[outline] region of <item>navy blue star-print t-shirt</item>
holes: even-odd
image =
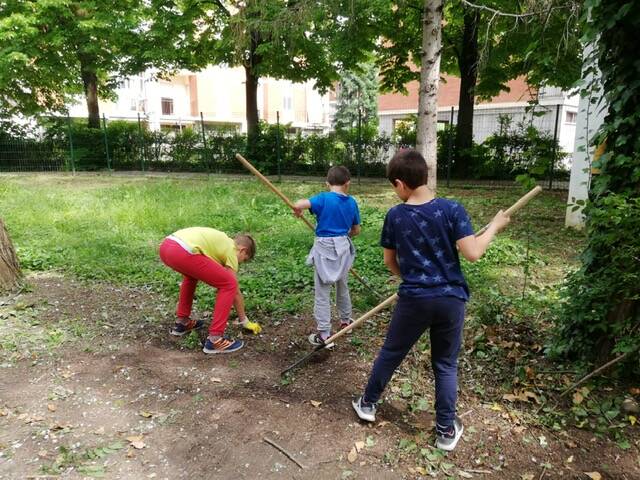
[[[456,243],[460,239],[474,234],[471,222],[465,209],[457,202],[442,198],[436,198],[424,204],[418,205],[400,204],[390,209],[385,217],[380,244],[384,248],[396,250],[397,259],[401,272],[402,280],[398,295],[414,297],[432,297],[453,296],[466,301],[469,297],[469,291],[461,269]]]

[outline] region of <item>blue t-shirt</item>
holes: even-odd
[[[360,216],[358,207],[356,202],[351,196],[334,192],[324,192],[310,198],[311,207],[310,210],[316,217],[317,223],[315,235],[319,237],[330,237],[343,236],[347,235],[353,225],[360,225]]]
[[[399,289],[399,295],[414,297],[432,297],[453,296],[466,301],[469,297],[469,291],[461,269],[456,243],[460,239],[474,234],[471,222],[465,209],[456,202],[441,198],[436,198],[431,201],[420,205],[401,204],[389,209],[385,219],[380,243],[382,247],[395,250],[401,272],[402,282]]]

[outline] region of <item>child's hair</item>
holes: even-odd
[[[341,186],[346,184],[350,179],[350,172],[346,167],[342,166],[333,166],[328,170],[327,177],[327,183],[332,186]]]
[[[246,248],[247,250],[248,259],[250,260],[254,258],[256,251],[256,243],[254,239],[250,235],[246,234],[238,234],[233,238],[236,244]]]
[[[415,189],[427,183],[427,167],[425,159],[417,150],[411,149],[400,149],[393,157],[387,166],[387,178],[394,185],[396,180],[400,180],[406,184],[410,189]]]

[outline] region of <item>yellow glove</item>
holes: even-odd
[[[256,322],[252,322],[245,318],[244,320],[240,322],[240,323],[245,330],[252,332],[252,333],[257,335],[258,334],[262,331],[262,327]]]

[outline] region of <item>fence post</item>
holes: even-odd
[[[554,130],[553,149],[553,153],[550,161],[549,184],[549,190],[552,190],[554,170],[557,154],[557,144],[558,126],[560,109],[561,105],[557,103],[556,108],[556,112]]]
[[[452,105],[450,113],[449,132],[448,139],[447,172],[447,188],[450,188],[451,162],[452,158],[452,146],[453,132],[454,134],[453,127],[454,112],[454,108]]]
[[[358,100],[358,133],[357,156],[357,173],[358,185],[362,184],[361,183],[361,158],[362,154],[361,150],[362,146],[361,125],[362,119],[362,114],[360,104],[360,97]]]
[[[72,169],[73,174],[75,175],[76,171],[75,170],[75,165],[74,152],[72,130],[71,122],[69,114],[67,114],[68,132],[69,136],[70,154]]]
[[[281,174],[281,165],[280,142],[280,130],[279,111],[277,111],[276,114],[277,125],[276,144],[277,165],[278,181],[280,182],[282,181]]]
[[[141,124],[140,114],[138,113],[137,118],[138,116],[138,125],[139,141],[140,151],[141,169],[143,173],[145,168],[144,165],[144,140],[143,140]]]
[[[103,122],[102,122],[105,147],[105,151],[106,153],[108,170],[111,172],[112,171],[111,167],[111,163],[109,151],[108,140],[106,128],[106,118],[104,113],[103,112],[102,118]]]
[[[206,147],[206,142],[204,126],[203,113],[201,110],[200,114],[201,124],[201,131],[203,146],[203,153],[204,157],[203,160],[205,164],[207,169],[207,173],[210,174],[210,166],[208,160],[207,162]]]

